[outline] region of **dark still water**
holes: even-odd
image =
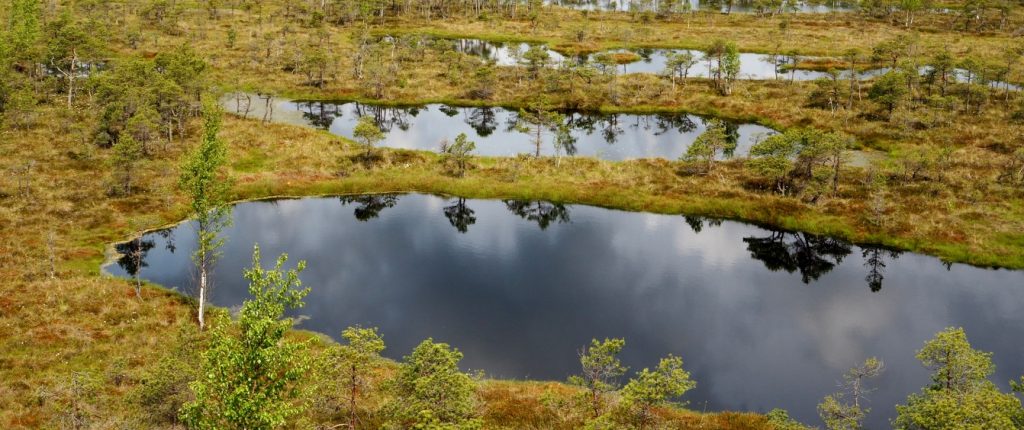
[[[511,156],[523,153],[547,156],[556,155],[552,133],[545,131],[539,150],[530,136],[516,130],[518,111],[495,107],[456,107],[440,104],[411,107],[391,107],[350,102],[344,103],[294,101],[280,103],[277,112],[301,112],[303,122],[327,130],[334,134],[352,138],[355,125],[361,116],[371,116],[386,134],[385,140],[379,145],[387,147],[438,151],[444,140],[452,141],[462,132],[477,144],[474,155]],[[559,155],[589,156],[609,160],[658,157],[669,159],[678,159],[700,134],[707,130],[708,118],[684,114],[607,114],[568,112],[564,116],[577,142],[569,152],[561,151]],[[757,124],[727,122],[728,137],[738,145],[733,155],[746,155],[752,145],[775,131]]]
[[[670,56],[688,53],[697,61],[686,73],[687,78],[709,78],[717,66],[715,61],[709,63],[701,50],[646,48],[608,50],[593,54],[568,57],[556,51],[547,49],[549,65],[556,66],[568,61],[579,64],[594,63],[597,54],[614,54],[629,53],[636,54],[636,60],[616,67],[617,71],[624,74],[643,73],[662,75],[671,74],[666,69]],[[799,69],[792,66],[806,60],[814,61],[827,59],[823,57],[792,55],[773,55],[745,52],[739,54],[740,68],[737,79],[746,80],[784,80],[805,81],[829,78],[829,73],[817,70]],[[479,39],[451,39],[453,48],[460,52],[489,60],[500,66],[525,65],[524,55],[531,45],[523,42],[492,42]],[[956,82],[985,84],[995,89],[1019,91],[1020,85],[991,79],[994,76],[982,76],[964,69],[953,69],[951,79]],[[889,67],[877,67],[856,72],[859,79],[866,80],[878,77],[890,71]],[[848,80],[855,71],[839,69],[839,77]],[[923,66],[918,70],[923,77],[931,70],[928,66]]]
[[[712,75],[711,68],[716,66],[705,61],[703,52],[698,50],[639,48],[609,50],[599,52],[608,54],[625,53],[635,53],[638,60],[618,66],[617,70],[623,74],[636,73],[665,74],[669,56],[689,52],[697,61],[688,71],[687,78],[707,78]],[[739,54],[740,60],[740,70],[736,79],[747,80],[771,80],[775,79],[812,80],[828,76],[826,72],[798,69],[787,71],[780,68],[789,61],[791,57],[781,56],[774,57],[764,54],[744,52]],[[504,43],[487,41],[478,39],[454,39],[453,47],[460,52],[488,59],[500,66],[526,65],[523,56],[531,46],[527,43],[517,42]],[[556,51],[547,49],[550,65],[558,65],[568,60],[581,64],[594,61],[597,54],[568,57]],[[802,57],[809,60],[817,57]]]
[[[238,204],[221,261],[214,275],[213,303],[233,308],[248,297],[242,270],[249,266],[253,243],[260,243],[267,267],[282,251],[309,263],[301,278],[312,290],[299,314],[307,316],[299,326],[338,337],[344,327],[356,324],[380,327],[387,344],[386,356],[400,358],[426,337],[450,343],[465,352],[464,366],[499,377],[562,380],[578,371],[577,349],[593,338],[624,337],[627,345],[621,357],[633,370],[656,365],[660,356],[680,354],[699,386],[684,397],[693,409],[766,411],[784,407],[805,422],[818,423],[815,407],[823,396],[834,391],[843,371],[873,355],[885,360],[887,369],[871,398],[871,428],[886,428],[896,404],[928,383],[928,375],[913,356],[925,341],[947,326],[964,326],[976,348],[994,352],[998,371],[993,380],[1002,386],[1024,373],[1024,272],[982,269],[963,265],[947,267],[935,258],[851,245],[823,237],[769,230],[742,223],[535,202],[463,200],[424,195],[319,198]],[[145,252],[141,278],[189,291],[193,280],[189,256],[195,246],[193,225],[184,224],[167,231],[145,235],[140,244]],[[117,276],[127,276],[138,266],[127,260],[107,268]]]

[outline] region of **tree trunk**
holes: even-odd
[[[72,106],[73,93],[74,83],[74,79],[73,74],[69,74],[68,77],[69,86],[68,91],[67,103],[67,107],[70,109]]]
[[[69,73],[67,74],[69,86],[68,91],[68,96],[67,103],[69,110],[72,106],[73,97],[74,91],[74,76],[76,68],[77,58],[77,54],[73,49],[73,53],[70,66]]]
[[[836,153],[833,166],[833,198],[837,195],[838,191],[838,187],[840,175],[841,158],[842,156],[841,151]]]
[[[142,301],[141,290],[141,283],[140,270],[137,268],[141,266],[142,254],[141,249],[137,249],[132,253],[134,253],[133,258],[134,258],[136,267],[137,267],[135,275],[136,286],[135,290],[137,298]],[[141,242],[141,238],[137,241]],[[141,243],[138,245],[141,247]]]
[[[200,264],[200,281],[199,298],[198,319],[200,331],[204,329],[205,325],[204,313],[205,309],[205,303],[207,284],[207,269],[205,261]]]
[[[350,430],[354,430],[356,427],[357,418],[356,411],[357,378],[354,363],[350,368],[351,376],[350,385],[349,412],[349,426]]]
[[[539,158],[540,156],[542,140],[541,131],[541,126],[538,124],[536,127],[535,140],[536,152],[535,156]]]

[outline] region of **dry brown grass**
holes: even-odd
[[[881,231],[865,223],[865,191],[853,169],[839,196],[814,205],[743,188],[752,179],[738,163],[724,163],[710,176],[679,175],[679,164],[658,159],[615,163],[588,159],[566,159],[558,166],[553,160],[477,158],[464,179],[445,176],[435,154],[411,151],[381,150],[385,160],[370,169],[349,160],[356,152],[340,138],[295,126],[262,123],[228,117],[222,134],[229,143],[233,165],[259,154],[259,162],[234,171],[237,198],[391,191],[414,191],[453,194],[471,197],[541,199],[668,213],[691,213],[743,219],[861,240],[876,240],[956,259],[986,263],[1020,264],[1020,231],[1024,231],[1020,200],[998,198],[1005,192],[970,179],[970,174],[987,166],[986,155],[971,147],[964,148],[964,157],[946,172],[951,179],[941,185],[927,182],[911,183],[889,194],[891,225]],[[44,425],[59,417],[62,405],[51,393],[65,388],[73,372],[85,371],[106,378],[124,364],[130,365],[120,385],[106,385],[92,403],[110,423],[132,421],[138,412],[123,396],[137,383],[137,375],[164,353],[178,326],[191,322],[192,308],[176,294],[146,286],[144,301],[136,300],[130,283],[95,275],[108,243],[126,238],[135,231],[179,220],[184,213],[183,202],[173,187],[178,156],[189,143],[177,142],[145,163],[138,193],[128,197],[107,197],[105,151],[95,151],[87,161],[79,161],[83,148],[76,137],[45,126],[25,132],[10,133],[2,146],[4,167],[34,159],[37,164],[29,195],[6,197],[0,225],[4,278],[0,299],[3,392],[0,419],[8,427]],[[484,387],[485,416],[510,429],[517,418],[541,428],[546,416],[531,382],[519,387],[493,382]],[[721,423],[722,428],[757,428],[758,416],[741,414],[714,414],[691,419]],[[46,111],[57,121],[65,115],[57,108]],[[56,280],[50,278],[50,254],[54,256]],[[666,411],[684,421],[693,415]],[[0,189],[11,189],[9,180]]]
[[[106,151],[96,151],[85,161],[78,138],[41,125],[27,132],[5,133],[18,138],[4,141],[4,165],[35,161],[28,194],[6,197],[0,230],[2,234],[4,283],[0,284],[0,348],[3,352],[0,369],[0,423],[9,429],[57,426],[75,397],[95,427],[149,426],[138,407],[125,396],[138,386],[140,375],[173,347],[173,339],[180,326],[192,323],[193,308],[180,295],[149,286],[143,287],[143,300],[136,299],[132,283],[97,275],[98,265],[104,258],[107,244],[128,237],[133,232],[179,220],[185,209],[174,189],[175,167],[186,142],[176,142],[143,165],[136,194],[127,197],[107,196]],[[488,193],[528,196],[532,191],[485,177],[507,175],[508,160],[480,159],[474,171],[479,178],[465,181],[442,176],[435,155],[408,151],[385,151],[385,161],[371,169],[344,161],[356,153],[341,140],[302,128],[226,118],[223,134],[231,145],[232,161],[254,154],[264,155],[258,171],[236,171],[238,198],[286,194],[342,193],[381,190],[457,191],[468,185]],[[68,393],[76,374],[99,382],[84,398]],[[543,162],[531,162],[521,170],[536,181],[555,168]],[[56,124],[66,115],[59,109],[46,109]],[[350,169],[348,179],[337,179],[340,168]],[[592,168],[582,159],[576,171]],[[602,163],[603,169],[618,170],[612,164]],[[9,190],[7,180],[0,187]]]
[[[640,56],[638,54],[631,52],[617,52],[609,55],[611,61],[617,64],[628,64],[640,60]]]
[[[481,383],[477,392],[484,404],[482,415],[487,429],[524,429],[567,430],[577,429],[583,427],[583,418],[561,402],[569,401],[580,393],[580,389],[555,382],[529,382],[486,380]],[[670,407],[655,409],[658,423],[657,428],[676,429],[735,430],[769,430],[773,428],[761,414],[729,412],[705,413]]]
[[[475,20],[462,18],[426,23],[414,19],[398,20],[380,25],[375,31],[419,33],[481,38],[492,40],[510,40],[543,41],[561,50],[572,52],[584,52],[610,48],[647,47],[703,49],[714,39],[734,40],[741,50],[751,52],[795,51],[801,55],[841,56],[848,48],[858,48],[867,53],[878,43],[899,35],[919,34],[923,47],[931,49],[948,46],[952,49],[997,58],[1002,49],[1012,43],[1014,23],[1007,26],[1007,31],[981,34],[952,32],[949,23],[952,17],[939,14],[926,14],[914,29],[870,19],[865,19],[855,14],[792,14],[765,19],[748,13],[727,15],[704,12],[642,23],[627,13],[583,13],[578,11],[551,9],[545,12],[545,18],[535,30],[529,22],[502,20]],[[587,36],[583,42],[574,41],[575,30],[583,28]],[[1023,16],[1017,10],[1012,21],[1019,23]],[[784,32],[779,29],[784,21],[787,27]]]
[[[0,283],[0,292],[5,298],[0,316],[0,350],[4,351],[0,364],[0,425],[6,428],[52,428],[65,417],[75,401],[89,413],[92,427],[99,428],[130,425],[133,406],[125,401],[125,396],[137,383],[142,370],[159,359],[166,349],[167,339],[173,337],[179,326],[192,323],[190,308],[178,294],[151,287],[143,288],[143,300],[137,299],[132,285],[126,281],[90,276],[75,275],[29,282],[17,281]],[[85,374],[99,384],[77,396],[70,393],[74,374]]]

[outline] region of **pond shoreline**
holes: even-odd
[[[850,242],[884,246],[936,256],[944,260],[982,267],[1024,269],[1024,256],[990,251],[971,251],[968,243],[949,242],[926,236],[903,236],[864,230],[864,226],[854,223],[849,214],[813,211],[802,203],[768,194],[746,195],[726,197],[644,191],[608,184],[590,190],[580,190],[576,185],[560,184],[558,180],[537,178],[527,184],[508,183],[492,178],[467,178],[456,180],[434,173],[427,177],[417,174],[409,176],[399,173],[396,182],[386,181],[382,184],[372,177],[348,178],[342,180],[318,178],[300,185],[263,182],[249,185],[237,192],[243,198],[263,198],[276,195],[303,196],[374,193],[400,189],[412,192],[455,195],[471,198],[515,197],[527,200],[545,200],[635,211],[675,214],[685,213],[747,222],[841,238]],[[671,165],[672,161],[661,159],[632,159],[634,160],[607,162],[611,165],[634,166]],[[397,149],[379,149],[391,154],[408,153],[431,158],[438,157],[433,151]],[[295,127],[343,141],[348,139],[314,127],[284,124],[285,127]],[[488,157],[474,156],[475,163],[485,162],[491,164],[508,157]],[[880,154],[873,151],[856,151],[855,154]],[[254,118],[250,113],[249,121],[260,121],[259,117]]]
[[[359,103],[384,107],[419,107],[434,104],[442,104],[454,107],[477,108],[485,107],[511,109],[524,109],[532,107],[528,103],[511,101],[499,102],[488,100],[454,99],[446,97],[405,99],[401,98],[377,99],[360,96],[346,96],[316,97],[311,93],[287,93],[273,94],[274,102],[335,103]],[[603,105],[596,108],[575,108],[552,105],[543,106],[556,111],[570,110],[582,113],[594,114],[685,114],[717,118],[730,121],[751,123],[778,130],[783,130],[786,128],[769,119],[753,115],[727,115],[714,110],[689,109],[680,107]],[[255,93],[242,88],[225,88],[219,98],[225,111],[240,117],[228,104],[234,102],[233,94],[244,93],[253,97],[253,108],[244,119],[258,120],[257,114],[261,108],[258,104],[259,99]],[[703,78],[689,78],[696,80],[708,80]]]
[[[735,327],[709,323],[709,338],[720,339],[735,331],[791,332],[785,337],[813,350],[831,345],[798,335],[807,329],[804,318],[826,318],[839,300],[857,322],[881,317],[901,327],[865,325],[865,340],[847,343],[885,358],[901,374],[915,374],[913,382],[903,381],[885,392],[884,404],[895,404],[926,380],[916,361],[905,352],[905,345],[927,337],[938,326],[963,325],[981,332],[991,331],[992,321],[971,312],[940,312],[955,303],[961,311],[972,307],[961,295],[977,296],[980,303],[1014,296],[1023,272],[986,270],[959,265],[949,268],[933,257],[851,244],[830,238],[698,217],[679,217],[538,202],[465,199],[423,194],[347,197],[245,203],[233,209],[234,224],[222,233],[226,242],[214,281],[220,287],[209,300],[219,307],[234,308],[248,297],[246,283],[237,275],[247,266],[254,242],[269,256],[285,252],[313,268],[303,280],[312,287],[310,306],[297,313],[309,316],[299,327],[334,336],[343,328],[355,324],[379,326],[392,347],[387,357],[395,359],[428,335],[468,350],[465,370],[483,369],[496,378],[560,380],[574,371],[574,348],[584,339],[609,335],[623,336],[635,345],[626,359],[634,369],[667,353],[683,354],[708,385],[728,390],[736,381],[724,379],[732,365],[715,366],[717,352],[741,348],[765,360],[781,355],[799,355],[803,347],[784,348],[782,353],[761,342],[751,347],[701,345],[701,308],[744,309],[748,303],[762,303]],[[110,271],[117,276],[143,279],[189,292],[194,221],[170,231],[151,234],[120,249],[130,255]],[[815,394],[842,368],[831,360],[808,358],[804,370],[816,376],[779,401],[754,388],[745,396],[720,397],[698,389],[690,399],[711,401],[711,411],[781,407],[812,420]],[[934,319],[908,321],[900,305],[920,302],[930,296]],[[560,327],[579,317],[579,327],[537,336],[536,326]],[[994,348],[990,338],[987,348],[1012,364],[1011,347]],[[752,387],[768,388],[771,377],[750,379]],[[807,312],[802,318],[782,310],[787,306]],[[542,358],[515,355],[512,351],[536,351]],[[774,363],[780,370],[791,368],[792,359]],[[1001,322],[1018,320],[1014,313],[1003,313]],[[471,326],[476,320],[481,326],[469,332],[456,328]],[[639,322],[632,311],[650,310]],[[1008,380],[1015,370],[999,377]]]
[[[307,193],[298,192],[275,194],[253,194],[230,201],[227,205],[232,207],[243,203],[289,200],[379,195],[402,195],[419,194],[447,198],[459,198],[489,200],[536,200],[559,204],[585,206],[623,212],[664,215],[673,215],[706,217],[721,221],[733,221],[760,228],[773,229],[789,233],[805,233],[824,236],[845,241],[854,246],[865,247],[870,246],[915,253],[934,258],[949,264],[961,264],[977,268],[1000,270],[1022,270],[1024,266],[977,263],[970,260],[947,259],[940,254],[924,251],[917,247],[902,246],[894,240],[882,238],[878,240],[858,240],[836,231],[826,232],[789,226],[755,218],[673,210],[642,209],[631,206],[599,203],[592,201],[570,199],[566,200],[536,199],[513,193],[505,195],[488,194],[484,195],[456,194],[443,191],[427,191],[414,188],[408,189],[341,192]],[[104,248],[104,256],[98,268],[101,276],[114,276],[106,270],[124,255],[116,250],[116,246],[136,240],[147,234],[174,228],[190,221],[190,216],[178,220],[138,231],[120,240],[106,244]]]

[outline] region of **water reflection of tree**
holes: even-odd
[[[357,117],[370,116],[378,127],[383,131],[388,132],[392,131],[395,127],[403,131],[407,131],[411,126],[411,119],[419,115],[420,107],[399,107],[372,105],[358,103],[354,103],[354,112]]]
[[[618,136],[625,133],[620,123],[620,115],[614,114],[570,113],[567,117],[566,125],[572,129],[582,131],[589,135],[599,131],[603,139],[609,144],[614,144],[618,140]]]
[[[739,138],[739,125],[732,122],[724,121],[726,141],[727,145],[726,145],[722,155],[726,158],[730,158],[733,157],[735,151],[738,146]]]
[[[348,196],[341,197],[340,200],[343,205],[355,204],[359,205],[354,210],[354,215],[357,220],[364,221],[379,217],[381,211],[388,208],[394,207],[397,203],[398,199],[398,195],[381,194],[379,195],[370,195]]]
[[[594,132],[596,128],[596,124],[600,117],[599,115],[593,115],[581,113],[571,113],[566,116],[566,125],[575,130],[580,130],[590,134]]]
[[[456,51],[466,54],[480,57],[488,59],[497,58],[497,51],[501,46],[501,44],[493,44],[489,42],[477,39],[459,39],[454,42],[454,47]]]
[[[872,292],[877,292],[881,290],[884,278],[884,271],[886,267],[886,258],[894,260],[898,258],[902,253],[901,251],[885,249],[880,247],[866,247],[862,249],[862,255],[865,261],[864,266],[868,268],[868,274],[864,278]]]
[[[521,110],[508,116],[506,123],[506,132],[523,133],[530,137],[530,141],[535,147],[535,156],[540,158],[546,137],[550,136],[550,143],[556,158],[563,153],[568,156],[576,155],[577,136],[572,132],[574,128],[569,118],[572,114],[565,115],[558,112],[559,111],[539,110]]]
[[[444,114],[449,117],[453,117],[459,114],[459,108],[447,105],[440,105],[437,109]]]
[[[703,229],[706,222],[708,226],[715,227],[720,226],[723,220],[715,218],[710,218],[699,216],[690,216],[684,215],[684,219],[686,223],[690,226],[694,233],[700,233]]]
[[[491,107],[469,108],[465,122],[475,130],[480,137],[487,137],[491,135],[498,126],[495,110]]]
[[[165,247],[169,252],[173,254],[176,250],[176,248],[173,230],[171,229],[167,229],[158,231],[157,234],[163,238],[165,243]]]
[[[408,130],[411,125],[411,119],[417,116],[421,108],[417,107],[397,107],[373,105],[358,103],[351,103],[353,113],[356,117],[369,116],[373,118],[376,125],[384,131],[390,131],[396,127],[404,131]],[[296,106],[303,116],[312,126],[324,129],[329,129],[335,119],[344,116],[345,106],[350,103],[337,103],[317,101],[296,102]],[[443,109],[441,110],[447,114],[449,113]]]
[[[513,213],[529,221],[536,222],[543,231],[553,222],[562,223],[566,223],[570,222],[569,211],[567,207],[561,204],[542,201],[505,200],[506,207]]]
[[[735,151],[738,146],[739,138],[739,124],[728,121],[721,121],[725,129],[725,137],[726,145],[723,151],[722,156],[726,158],[731,158],[734,154]],[[703,125],[707,128],[713,118],[702,118],[701,121]]]
[[[679,133],[685,133],[695,130],[697,126],[692,117],[682,114],[626,115],[626,121],[632,120],[630,124],[624,123],[623,115],[613,114],[580,114],[569,115],[567,124],[574,130],[580,130],[589,135],[599,130],[602,138],[607,144],[613,144],[617,142],[620,135],[624,133],[625,126],[647,130],[654,130],[654,135],[661,135],[673,130]]]
[[[343,104],[333,103],[318,101],[311,101],[307,102],[296,102],[296,107],[302,114],[304,119],[309,122],[312,126],[322,129],[329,129],[335,119],[343,116]]]
[[[601,134],[604,140],[609,144],[614,144],[617,140],[619,135],[625,133],[619,123],[619,115],[611,114],[603,118],[599,123],[601,126]]]
[[[635,53],[646,63],[650,63],[655,52],[657,52],[651,48],[641,48],[631,51]]]
[[[116,246],[116,247],[121,256],[116,263],[129,275],[134,278],[138,276],[141,269],[148,266],[145,260],[148,253],[151,249],[155,247],[155,242],[152,240],[145,240],[141,238],[136,239]]]
[[[697,125],[690,116],[683,114],[658,114],[654,116],[656,128],[655,135],[661,135],[666,133],[671,130],[674,130],[681,134],[690,132],[696,129]]]
[[[444,213],[449,222],[454,227],[461,233],[466,233],[468,230],[468,226],[475,224],[476,220],[475,213],[472,209],[467,206],[465,198],[458,198],[453,205],[444,207]]]
[[[773,271],[784,270],[790,273],[799,272],[804,283],[809,283],[832,270],[845,257],[852,252],[850,245],[837,239],[798,232],[794,233],[779,231],[774,231],[767,237],[747,237],[743,239],[753,258],[762,261],[767,268]]]

